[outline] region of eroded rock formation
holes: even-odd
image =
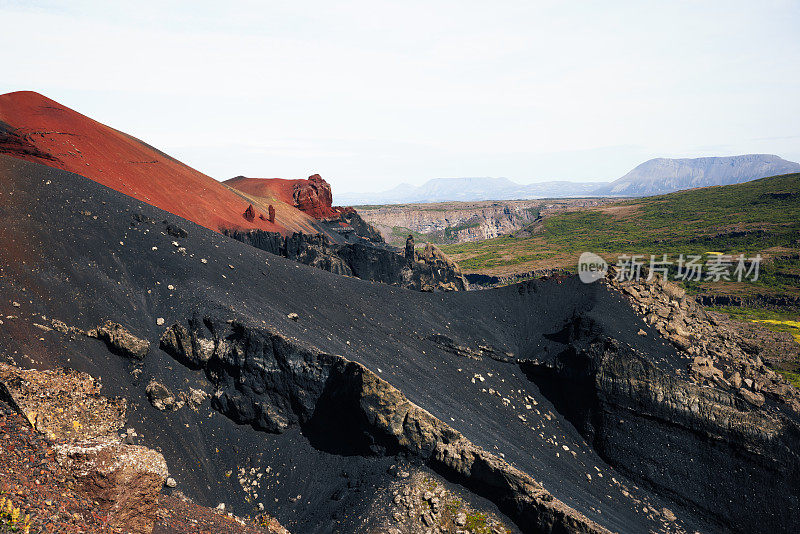
[[[710,317],[678,287],[657,278],[650,282],[617,282],[611,274],[608,285],[624,294],[654,330],[640,329],[639,336],[663,335],[682,353],[683,365],[654,360],[635,346],[600,333],[593,320],[583,314],[576,315],[548,337],[563,344],[563,350],[520,360],[520,366],[564,416],[568,418],[607,462],[667,495],[676,495],[734,531],[751,532],[779,529],[800,520],[797,504],[800,493],[800,425],[795,414],[798,392],[772,371],[731,332],[721,331]]]
[[[316,218],[320,219],[332,216],[336,214],[332,208],[332,191],[330,185],[318,174],[314,174],[306,180],[298,180],[293,187],[292,195],[295,207]]]
[[[255,211],[252,204],[250,204],[244,213],[243,216],[247,221],[251,221],[252,222],[255,218]]]
[[[402,256],[386,246],[377,246],[365,240],[340,244],[332,241],[323,234],[312,235],[296,233],[285,238],[278,233],[258,231],[243,232],[237,231],[225,231],[226,235],[271,253],[330,272],[422,291],[463,291],[469,287],[459,267],[435,246],[428,243],[422,252],[414,251],[413,238]]]
[[[629,297],[634,308],[643,316],[645,321],[679,349],[686,352],[691,358],[687,364],[688,379],[700,385],[717,387],[759,405],[764,404],[765,396],[800,413],[800,391],[790,385],[785,378],[764,364],[762,357],[767,349],[746,339],[739,330],[727,325],[716,315],[705,310],[679,286],[655,276],[652,280],[619,283],[613,276],[608,280],[612,286],[621,290]]]
[[[299,344],[267,329],[253,327],[237,321],[195,316],[185,324],[175,323],[162,334],[160,347],[182,364],[203,370],[216,389],[212,402],[218,410],[237,422],[270,432],[282,432],[299,425],[307,436],[324,449],[376,455],[407,453],[419,458],[437,470],[453,474],[472,487],[491,494],[494,500],[511,511],[522,528],[534,532],[552,532],[599,533],[608,531],[556,499],[530,476],[470,442],[460,433],[410,401],[398,390],[361,364]]]
[[[107,321],[102,325],[89,331],[85,334],[90,337],[95,337],[105,342],[111,351],[123,356],[138,360],[144,359],[149,351],[150,345],[148,341],[137,337],[120,324],[111,321]]]

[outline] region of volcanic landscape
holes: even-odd
[[[21,369],[73,369],[102,381],[102,395],[126,401],[126,443],[163,453],[170,479],[157,492],[245,518],[265,513],[295,533],[408,532],[787,532],[800,522],[800,404],[796,391],[676,287],[658,280],[635,287],[606,280],[586,285],[573,276],[553,276],[489,290],[470,291],[457,266],[431,245],[423,251],[392,248],[351,209],[333,207],[329,185],[317,175],[305,180],[239,178],[220,183],[143,143],[33,92],[0,95],[0,361]],[[164,517],[155,517],[142,531],[163,528]],[[0,397],[11,403],[14,388],[7,382]]]

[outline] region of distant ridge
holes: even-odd
[[[694,188],[747,182],[756,179],[800,171],[800,164],[785,160],[776,155],[762,154],[748,154],[728,157],[709,157],[689,159],[677,159],[657,158],[644,162],[622,177],[596,190],[595,194],[607,196],[647,196]]]
[[[385,192],[373,193],[340,193],[338,197],[340,202],[347,205],[376,204],[427,203],[431,202],[530,199],[549,197],[573,197],[586,195],[599,186],[597,182],[583,183],[564,181],[551,181],[525,185],[519,184],[507,178],[479,177],[466,177],[462,178],[444,178],[432,179],[419,186],[403,183]]]
[[[347,205],[421,203],[456,201],[507,200],[524,199],[581,197],[592,196],[644,196],[662,194],[692,188],[741,183],[761,178],[796,172],[800,172],[800,164],[769,154],[749,154],[735,156],[674,159],[658,158],[644,162],[622,177],[610,183],[590,182],[550,181],[523,185],[506,178],[481,177],[447,178],[432,179],[419,186],[404,183],[384,192],[372,193],[342,193],[338,195],[341,203]]]

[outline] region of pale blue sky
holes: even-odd
[[[298,178],[319,171],[338,191],[383,190],[402,182],[418,184],[435,177],[504,176],[522,183],[555,179],[611,181],[650,157],[689,157],[762,152],[800,161],[800,1],[541,2],[485,1],[203,2],[125,2],[0,2],[1,42],[0,91],[33,89],[96,119],[141,138],[219,180],[238,175]]]

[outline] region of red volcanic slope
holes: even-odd
[[[341,213],[339,209],[332,207],[332,194],[330,185],[317,173],[306,179],[293,180],[276,178],[249,178],[241,176],[227,180],[223,183],[243,193],[266,201],[275,200],[289,204],[317,219],[336,217]]]
[[[259,204],[131,136],[97,122],[35,92],[22,91],[0,95],[0,152],[81,175],[120,192],[216,231],[223,228],[258,229],[287,233],[293,231],[313,231],[310,217],[293,208],[290,201],[287,206],[277,206],[278,216],[273,224],[267,220],[267,206]],[[245,219],[244,214],[251,203],[258,214],[264,214],[264,218]]]

